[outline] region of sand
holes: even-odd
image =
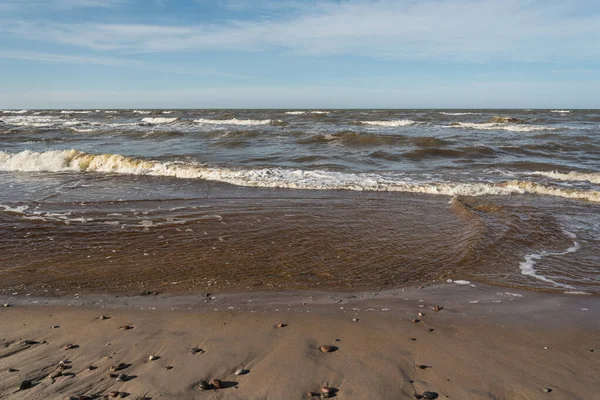
[[[128,398],[183,399],[308,399],[307,392],[326,386],[336,389],[336,399],[410,399],[426,391],[436,392],[440,399],[596,399],[600,388],[600,298],[529,292],[479,286],[442,285],[428,288],[355,293],[300,292],[140,296],[83,295],[55,298],[35,298],[24,293],[0,299],[12,307],[0,308],[0,399],[61,399],[82,395],[102,397],[113,390],[129,394]],[[111,366],[121,363],[131,364],[120,372],[129,375],[125,383],[109,377]],[[214,378],[222,380],[224,388],[201,392],[197,383]],[[62,377],[49,378],[61,360],[69,361]],[[17,392],[21,380],[31,379],[35,387]],[[321,353],[318,346],[326,344],[339,348],[332,353]],[[233,373],[241,367],[250,371],[238,377]],[[23,340],[35,340],[39,344],[22,345]],[[189,351],[196,347],[204,350],[195,355]],[[64,347],[68,343],[76,347],[65,351]],[[118,329],[125,324],[133,329]],[[149,355],[160,357],[150,362]],[[100,314],[110,318],[101,321]]]

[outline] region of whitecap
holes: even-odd
[[[405,120],[397,120],[369,121],[359,121],[358,123],[362,125],[380,126],[387,127],[393,127],[406,126],[411,125],[416,123],[416,122],[412,120],[408,120],[404,119]]]
[[[560,128],[555,127],[538,125],[516,124],[508,123],[510,124],[488,122],[482,123],[463,122],[459,122],[451,125],[447,125],[444,127],[456,128],[469,129],[492,130],[502,130],[518,132],[528,132],[549,130],[552,131]]]
[[[160,124],[169,124],[174,122],[179,118],[175,117],[156,117],[154,118],[150,117],[146,117],[141,120],[142,123],[147,124],[157,125]]]
[[[207,119],[202,118],[193,121],[196,123],[202,124],[225,125],[268,125],[272,123],[272,119],[260,120],[256,120],[246,119],[246,120],[234,118],[233,119],[219,120]]]
[[[567,173],[563,173],[556,171],[536,171],[531,173],[531,175],[535,175],[542,176],[553,179],[557,180],[566,181],[586,181],[592,183],[600,184],[600,172],[587,172],[589,173],[571,171]]]

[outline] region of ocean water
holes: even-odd
[[[175,290],[325,288],[338,289],[404,286],[452,279],[534,289],[593,294],[600,294],[600,110],[0,110],[0,289],[51,292],[67,290],[126,291],[142,289]]]

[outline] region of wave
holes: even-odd
[[[240,186],[297,189],[407,192],[452,196],[460,195],[471,196],[529,194],[533,194],[583,200],[600,203],[600,191],[568,189],[540,184],[535,182],[514,180],[502,182],[418,182],[404,175],[391,175],[387,176],[371,173],[358,174],[320,170],[308,170],[273,168],[249,169],[240,169],[209,167],[199,164],[172,162],[162,162],[140,159],[114,154],[92,154],[74,150],[56,150],[43,152],[25,151],[13,154],[0,151],[0,171],[71,172],[96,172],[139,175],[164,176],[185,179],[197,179],[222,182]]]
[[[551,110],[552,113],[571,113],[571,110]]]
[[[119,111],[113,110],[105,110],[104,113],[109,114],[115,114],[119,113]]]
[[[156,117],[154,118],[150,117],[146,117],[141,120],[141,123],[146,124],[152,125],[169,124],[174,122],[179,118],[175,117]]]
[[[66,122],[66,120],[53,116],[46,116],[32,115],[24,116],[18,115],[20,116],[10,116],[1,118],[0,121],[6,124],[16,126],[44,127],[48,127],[58,125]]]
[[[24,109],[22,110],[2,110],[2,113],[7,114],[24,114],[28,112],[28,110]]]
[[[502,130],[518,132],[528,132],[546,130],[557,130],[558,128],[554,127],[538,125],[531,125],[509,124],[497,123],[489,122],[481,123],[461,122],[457,122],[445,127],[458,128],[474,129],[489,130]]]
[[[292,115],[300,115],[308,113],[305,111],[287,111],[289,112],[285,112],[285,114]]]
[[[252,119],[243,120],[235,118],[231,119],[219,120],[205,119],[201,118],[193,121],[196,123],[204,124],[223,125],[268,125],[283,121],[267,119],[263,120],[250,120]]]
[[[59,113],[64,114],[88,114],[92,111],[86,110],[63,110]]]
[[[591,183],[600,184],[600,173],[596,172],[584,173],[572,171],[567,173],[563,173],[556,171],[536,171],[531,173],[531,175],[535,175],[542,176],[553,179],[557,180],[566,181],[586,181]]]
[[[467,112],[438,112],[443,115],[454,116],[475,115],[481,115],[481,113]]]
[[[147,115],[145,114],[150,114],[151,112],[152,111],[138,110],[133,110],[133,113]]]
[[[362,125],[380,126],[391,127],[395,127],[411,125],[416,123],[415,121],[411,120],[384,120],[382,121],[358,121],[357,124]]]

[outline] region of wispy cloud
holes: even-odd
[[[130,0],[0,0],[0,11],[25,11],[33,9],[31,8],[42,9],[51,9],[62,10],[74,8],[112,8],[126,4]]]
[[[46,41],[104,51],[165,52],[214,50],[245,50],[249,51],[270,50],[305,55],[355,55],[386,59],[428,59],[476,62],[496,59],[536,61],[573,60],[600,61],[600,12],[581,13],[581,1],[571,0],[457,0],[453,1],[443,0],[351,0],[342,2],[312,2],[282,18],[262,20],[229,21],[225,23],[181,26],[116,24],[64,24],[49,22],[3,21],[0,29],[22,38]],[[103,0],[72,0],[80,2],[102,2]],[[301,7],[296,1],[286,4]]]

